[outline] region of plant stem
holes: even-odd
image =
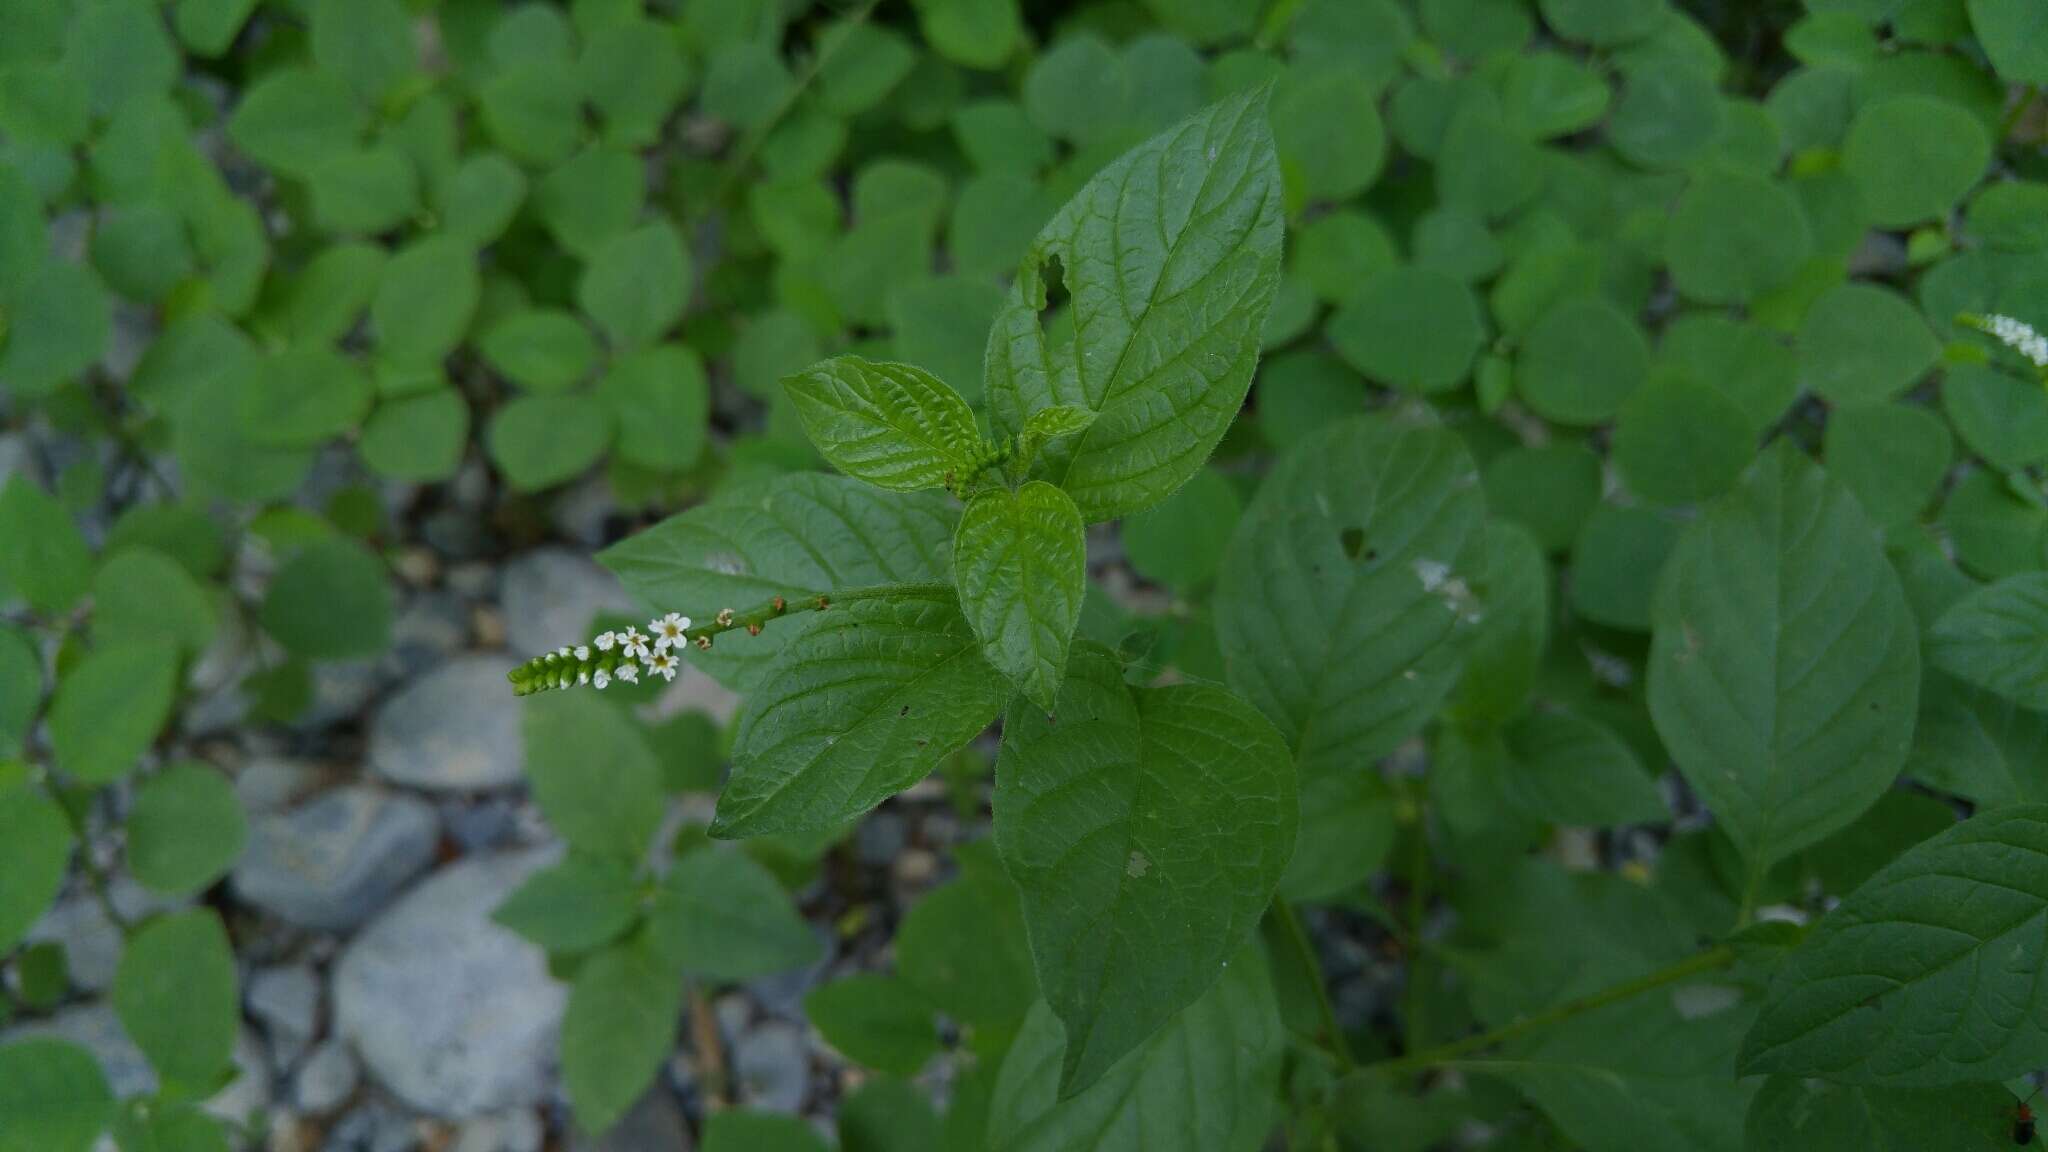
[[[689,983],[689,1007],[692,1044],[698,1058],[697,1072],[703,1085],[706,1096],[718,1107],[729,1105],[728,1080],[722,1042],[715,1015],[699,984],[694,980]]]
[[[1349,1072],[1357,1066],[1347,1038],[1338,1022],[1324,979],[1322,969],[1311,942],[1292,903],[1282,898],[1276,898],[1272,905],[1275,916],[1309,975],[1321,1021],[1325,1044],[1343,1071]]]
[[[2039,90],[2031,84],[2022,88],[2018,98],[2002,119],[1996,139],[2001,145],[2008,140],[2019,125],[2025,114],[2033,105]]]
[[[707,206],[723,204],[768,136],[793,109],[848,37],[843,33],[818,51],[769,114],[743,134],[740,144],[725,162],[718,182]],[[866,23],[880,0],[866,0],[846,20],[845,28],[849,31]]]
[[[63,813],[73,832],[77,845],[78,860],[102,913],[125,940],[132,932],[132,925],[120,911],[112,899],[110,883],[106,873],[93,858],[89,832],[84,819],[58,790],[48,772],[41,774],[40,782],[46,793]]]
[[[1364,1065],[1365,1070],[1391,1073],[1406,1072],[1443,1064],[1597,1009],[1701,974],[1728,967],[1736,957],[1733,948],[1720,946],[1638,978],[1556,1006],[1492,1030],[1397,1058]]]

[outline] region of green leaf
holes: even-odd
[[[247,820],[232,784],[217,770],[198,762],[181,760],[145,781],[137,790],[127,821],[127,860],[130,871],[144,888],[164,895],[184,895],[202,891],[228,872],[240,857],[248,838]]]
[[[1968,0],[1968,15],[1986,54],[2001,77],[2013,84],[2048,84],[2048,13],[2026,0]]]
[[[1946,217],[1983,176],[1992,152],[1991,141],[1983,123],[1963,107],[1929,95],[1903,95],[1865,103],[1852,123],[1843,146],[1841,162],[1860,190],[1869,221],[1880,228],[1903,228]]]
[[[598,357],[597,341],[585,324],[571,313],[551,309],[529,309],[510,314],[493,325],[478,344],[488,364],[513,381],[526,388],[538,391],[557,391],[568,388],[586,376]]]
[[[314,61],[325,72],[342,77],[366,100],[374,102],[415,69],[413,23],[401,0],[312,0],[310,18],[310,45]]]
[[[514,165],[501,155],[485,154],[466,158],[438,196],[445,228],[448,235],[479,247],[492,243],[508,228],[525,198],[527,187],[526,176]]]
[[[925,366],[939,380],[946,381],[971,402],[981,399],[983,364],[990,326],[1006,295],[999,286],[984,278],[954,275],[926,278],[902,285],[889,294],[888,308],[894,354],[904,362]],[[1015,252],[1002,264],[1006,271],[1014,265]],[[1041,219],[1029,221],[1034,230]]]
[[[1043,1001],[1034,1007],[1002,1067],[991,1106],[988,1135],[990,1152],[1109,1152],[1129,1148],[1171,1148],[1181,1152],[1246,1152],[1264,1145],[1273,1122],[1286,1036],[1264,954],[1255,946],[1239,950],[1210,989],[1080,1093],[1065,1093],[1066,1042],[1060,1021]]]
[[[2014,469],[2048,459],[2048,390],[2037,383],[1983,365],[1954,365],[1947,368],[1940,388],[1943,408],[1965,446],[1995,468]]]
[[[1260,92],[1226,100],[1144,144],[1097,174],[1041,232],[989,337],[987,395],[995,430],[1004,437],[1020,430],[1033,411],[1055,405],[1078,405],[1100,414],[1086,432],[1048,449],[1043,458],[1045,477],[1065,489],[1090,523],[1123,515],[1157,503],[1197,470],[1235,416],[1249,386],[1267,310],[1278,287],[1282,223],[1279,176]],[[1042,324],[1047,266],[1056,262],[1070,298],[1089,311],[1070,338],[1052,341]]]
[[[1894,573],[1876,542],[1873,526],[1845,489],[1782,440],[1683,536],[1659,580],[1647,694],[1656,727],[1684,776],[1710,807],[1758,876],[1773,863],[1850,823],[1892,783],[1910,746],[1920,674],[1915,622]]]
[[[645,202],[645,164],[639,155],[615,149],[588,149],[541,179],[535,190],[536,213],[563,248],[576,255],[589,257],[605,242],[631,228],[638,221]]]
[[[92,557],[74,520],[59,502],[36,484],[25,472],[16,471],[0,491],[0,538],[9,542],[0,552],[0,585],[10,586],[38,612],[53,617],[64,615],[87,591],[92,577]]]
[[[961,609],[973,626],[985,659],[1042,708],[1050,710],[1066,666],[1068,649],[1087,589],[1086,531],[1077,508],[1063,491],[1035,480],[1014,491],[996,489],[973,498],[962,516],[954,542],[955,573]]]
[[[884,599],[862,599],[834,605],[810,621],[785,647],[741,711],[733,754],[734,766],[710,829],[715,836],[733,837],[836,828],[921,779],[995,720],[1007,694],[1001,675],[982,658],[979,645],[951,595],[915,589]]]
[[[393,613],[392,595],[383,563],[362,545],[346,537],[332,536],[310,542],[278,571],[265,595],[259,617],[263,627],[289,651],[305,659],[327,660],[354,659],[378,654],[389,645]]]
[[[150,1107],[131,1106],[115,1120],[115,1140],[125,1152],[232,1152],[223,1124],[227,1122],[201,1110],[198,1106],[179,1102]]]
[[[666,344],[621,356],[599,382],[596,393],[611,407],[618,430],[617,452],[623,460],[648,468],[672,472],[695,465],[703,454],[708,434],[710,391],[703,363],[692,349],[684,345]]]
[[[1608,141],[1623,158],[1641,167],[1661,170],[1683,167],[1698,158],[1715,141],[1723,126],[1722,100],[1712,76],[1701,70],[1644,63],[1623,69],[1621,93],[1607,124]]]
[[[62,809],[38,788],[23,782],[0,787],[0,950],[11,950],[46,912],[59,891],[68,868],[74,836]]]
[[[177,0],[173,16],[173,25],[178,37],[194,55],[207,58],[218,57],[228,49],[257,5],[257,0]]]
[[[1133,569],[1147,579],[1163,585],[1184,596],[1196,592],[1212,581],[1220,568],[1241,513],[1242,504],[1232,484],[1222,473],[1206,467],[1166,501],[1125,520],[1121,533],[1127,559]]]
[[[935,1009],[982,1035],[1007,1035],[1015,1029],[1038,995],[1019,894],[987,840],[956,846],[954,853],[960,872],[953,881],[922,896],[903,918],[894,941],[897,975]]]
[[[0,1044],[0,1112],[9,1122],[0,1128],[0,1152],[91,1152],[114,1117],[116,1104],[97,1059],[86,1048],[58,1039],[30,1038]]]
[[[1746,1152],[1915,1152],[1937,1148],[1954,1152],[2011,1152],[2017,1100],[2000,1084],[1964,1084],[1932,1089],[1887,1088],[1876,1090],[1790,1076],[1771,1076],[1751,1103],[1747,1121]]]
[[[105,215],[92,235],[91,251],[94,264],[106,278],[109,285],[124,296],[142,302],[161,301],[196,271],[191,244],[182,220],[169,205],[147,202],[122,207]]]
[[[607,549],[599,558],[646,607],[708,615],[723,607],[750,608],[779,595],[794,603],[841,590],[889,584],[947,582],[952,578],[951,546],[957,514],[943,493],[896,496],[844,477],[805,473],[739,487]],[[730,640],[707,652],[692,651],[690,659],[735,690],[753,693],[799,627],[792,622],[769,626],[761,636]]]
[[[1272,720],[1292,746],[1306,791],[1377,760],[1419,730],[1457,681],[1462,643],[1480,609],[1469,584],[1482,572],[1483,504],[1475,467],[1457,437],[1442,429],[1371,417],[1344,421],[1297,445],[1269,476],[1242,518],[1223,567],[1216,596],[1218,640],[1228,656],[1228,680]]]
[[[1578,425],[1596,425],[1614,418],[1648,375],[1650,357],[1648,344],[1635,320],[1605,299],[1578,296],[1551,307],[1527,334],[1520,349],[1514,376],[1515,389],[1535,412],[1554,422]]]
[[[810,438],[829,462],[848,475],[889,490],[914,491],[965,480],[980,458],[982,443],[972,410],[955,390],[923,370],[905,364],[875,363],[849,355],[822,361],[783,381]]]
[[[924,37],[940,56],[969,68],[995,69],[1007,61],[1023,41],[1024,27],[1017,0],[913,0]]]
[[[1533,139],[1548,139],[1581,131],[1597,124],[1606,113],[1611,97],[1605,81],[1597,71],[1571,58],[1555,52],[1539,51],[1515,56],[1503,79],[1502,105],[1509,127]]]
[[[676,50],[670,26],[648,20],[621,18],[586,36],[580,64],[582,83],[588,99],[606,121],[606,139],[633,147],[655,144],[663,125],[690,83],[692,74],[684,55]]]
[[[1350,68],[1294,69],[1284,73],[1274,90],[1269,115],[1291,205],[1324,200],[1345,200],[1364,192],[1378,179],[1386,159],[1387,143],[1377,104],[1378,92],[1368,79]]]
[[[1855,496],[1862,507],[1880,526],[1890,529],[1911,525],[1938,495],[1954,458],[1954,439],[1940,418],[1924,408],[1906,404],[1882,404],[1840,408],[1830,414],[1823,442],[1827,467]]]
[[[253,160],[280,173],[304,177],[322,162],[356,147],[369,118],[343,79],[329,72],[287,67],[270,72],[247,90],[228,123],[229,139]]]
[[[1595,506],[1582,528],[1571,552],[1570,604],[1575,614],[1609,627],[1633,631],[1648,631],[1651,627],[1653,593],[1659,576],[1685,526],[1685,522],[1658,510],[1601,503]]]
[[[1456,720],[1494,727],[1521,714],[1535,686],[1538,668],[1550,630],[1552,581],[1544,552],[1529,532],[1509,522],[1490,520],[1484,536],[1485,574],[1477,589],[1487,612],[1468,648],[1464,669],[1446,709]]]
[[[548,167],[565,160],[584,138],[582,106],[583,84],[579,71],[567,60],[521,60],[499,70],[476,90],[482,123],[492,142],[505,153],[531,166]]]
[[[343,243],[330,246],[311,259],[302,271],[285,282],[274,307],[266,303],[265,318],[274,321],[288,344],[299,346],[331,344],[350,332],[372,297],[388,256],[383,248],[367,243]]]
[[[1946,610],[1931,626],[1929,654],[1938,668],[2029,709],[2048,711],[2048,573],[2030,572],[2007,577],[1991,585],[1975,589]]]
[[[271,358],[243,395],[240,416],[249,440],[264,447],[313,448],[358,426],[374,402],[374,384],[356,361],[328,347],[307,346],[291,349]]]
[[[656,343],[681,316],[688,301],[692,272],[689,256],[674,228],[665,221],[656,221],[612,239],[596,249],[575,288],[578,305],[604,330],[616,347],[633,348]]]
[[[395,255],[385,266],[370,308],[380,354],[394,364],[422,367],[436,365],[460,345],[480,300],[480,282],[474,250],[453,236],[440,235],[418,240]]]
[[[576,954],[604,946],[621,937],[638,916],[638,897],[630,863],[614,858],[572,854],[560,864],[534,873],[492,913],[492,919],[552,953]]]
[[[179,77],[180,60],[156,3],[151,0],[96,0],[76,7],[67,45],[67,66],[77,71],[91,97],[95,111],[108,115],[135,101],[167,93]]]
[[[59,768],[82,783],[109,784],[128,774],[169,718],[178,683],[179,663],[176,649],[166,642],[125,642],[94,649],[61,676],[50,711],[50,737]]]
[[[815,964],[822,952],[820,943],[773,875],[742,852],[710,846],[697,848],[677,860],[663,880],[650,913],[649,927],[655,946],[665,958],[689,974],[720,981],[742,981]]]
[[[168,1088],[198,1099],[213,1093],[230,1071],[232,1052],[241,1020],[235,962],[223,924],[215,911],[203,909],[168,915],[150,922],[126,942],[115,976],[111,999],[124,1028]]]
[[[524,705],[525,768],[532,783],[536,803],[560,836],[577,850],[596,856],[618,857],[635,864],[643,858],[661,822],[664,809],[659,768],[632,716],[588,692],[549,693]]]
[[[20,292],[9,301],[5,331],[0,333],[0,386],[16,396],[31,398],[49,395],[99,361],[109,342],[112,324],[110,300],[98,277],[84,264],[51,260],[27,280]]]
[[[603,1133],[624,1116],[660,1072],[674,1045],[681,1005],[682,982],[677,973],[643,942],[631,941],[595,954],[581,964],[572,987],[562,1025],[561,1054],[563,1079],[579,1126],[589,1133]]]
[[[733,1110],[713,1113],[706,1117],[702,1152],[830,1152],[824,1140],[806,1119],[797,1116]]]
[[[1641,39],[1658,31],[1672,15],[1664,0],[1539,0],[1539,7],[1545,23],[1561,38],[1600,47],[1608,47]]]
[[[1814,302],[1800,326],[1798,344],[1801,384],[1838,405],[1878,403],[1908,389],[1931,369],[1940,357],[1940,347],[1931,329],[1913,304],[1885,289],[1865,284],[1846,284],[1834,288]]]
[[[419,178],[409,158],[393,147],[340,151],[324,159],[306,173],[315,218],[326,231],[341,235],[361,235],[388,232],[418,215],[421,209]]]
[[[1779,286],[1791,278],[1812,252],[1812,236],[1798,198],[1780,182],[1762,176],[1710,168],[1693,179],[1679,200],[1666,235],[1665,252],[1676,288],[1687,298],[1707,303],[1742,303]]]
[[[1477,300],[1468,287],[1445,273],[1418,267],[1398,267],[1382,271],[1357,288],[1355,295],[1328,320],[1328,337],[1344,361],[1360,372],[1390,387],[1425,393],[1439,392],[1456,387],[1468,374],[1486,335]]]
[[[367,466],[378,475],[394,480],[420,482],[448,479],[459,466],[468,440],[470,412],[460,393],[445,387],[422,395],[380,403],[365,424],[356,448]]]
[[[1601,826],[1662,821],[1670,816],[1661,792],[1624,742],[1603,726],[1565,711],[1531,713],[1509,725],[1504,733],[1507,748],[1515,763],[1509,780],[1510,790],[1525,810],[1547,821],[1566,825]]]
[[[1655,377],[1624,400],[1618,415],[1612,443],[1612,457],[1632,492],[1655,504],[1687,504],[1711,498],[1730,488],[1755,453],[1755,438],[1744,413],[1719,390],[1682,375],[1664,374]]]
[[[829,1044],[853,1062],[893,1075],[915,1076],[940,1049],[933,1009],[907,984],[898,978],[877,973],[856,973],[813,988],[804,998],[804,1014]]]
[[[599,460],[613,439],[614,427],[611,411],[598,399],[581,393],[524,395],[516,398],[494,413],[485,433],[490,455],[515,490],[532,492],[561,484],[582,474]]]
[[[1021,891],[1041,990],[1066,1027],[1067,1047],[1058,1087],[1068,1095],[1094,1082],[1211,986],[1261,917],[1293,851],[1298,813],[1293,766],[1282,738],[1250,704],[1220,688],[1191,684],[1131,689],[1114,654],[1090,643],[1076,649],[1052,716],[1014,705],[1006,719],[994,804],[997,847]]]
[[[0,626],[0,762],[19,756],[41,709],[45,687],[42,659],[36,646],[23,631],[12,627]]]
[[[1776,971],[1759,1018],[1743,1044],[1740,1072],[1822,1077],[1839,1083],[1911,1087],[1956,1084],[2022,1075],[2048,1061],[2048,1017],[2036,977],[2044,962],[2041,924],[2048,911],[2048,805],[2023,804],[1986,811],[1906,851],[1830,911]]]
[[[1548,552],[1568,550],[1600,499],[1602,484],[1601,459],[1582,444],[1555,442],[1538,446],[1516,446],[1491,457],[1484,470],[1484,488],[1489,511],[1497,517],[1518,523]]]

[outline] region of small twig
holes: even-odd
[[[706,1096],[716,1107],[723,1108],[731,1105],[730,1087],[724,1051],[716,1018],[698,982],[689,983],[689,1004],[692,1045],[698,1059],[697,1073]]]

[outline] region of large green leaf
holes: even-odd
[[[638,723],[627,713],[608,705],[591,692],[551,693],[524,705],[524,732],[527,772],[532,781],[535,800],[556,831],[573,847],[590,855],[618,857],[635,864],[644,856],[659,827],[664,812],[659,765],[642,736]]]
[[[1041,231],[989,336],[986,390],[997,433],[1015,434],[1035,410],[1056,405],[1078,405],[1101,415],[1085,432],[1046,450],[1044,474],[1068,492],[1091,523],[1137,511],[1162,500],[1197,470],[1240,409],[1256,362],[1266,313],[1278,288],[1282,226],[1281,182],[1261,89],[1217,104],[1142,145],[1098,173]],[[1072,336],[1054,341],[1044,325],[1049,266],[1056,265],[1075,312]]]
[[[1045,1002],[1035,1005],[1004,1062],[990,1108],[987,1148],[992,1152],[1122,1152],[1127,1149],[1171,1149],[1175,1152],[1257,1152],[1269,1137],[1286,1038],[1264,954],[1255,945],[1238,951],[1213,986],[1138,1048],[1124,1056],[1087,1089],[1062,1098],[1065,1039],[1060,1021]]]
[[[1944,671],[2023,706],[2048,711],[2048,573],[2030,572],[2012,576],[1974,591],[1944,611],[1932,627],[1930,657]]]
[[[783,650],[742,711],[734,747],[734,766],[712,824],[713,835],[733,837],[834,828],[924,778],[946,757],[980,733],[998,716],[1007,693],[1003,678],[981,656],[980,647],[950,592],[915,591],[836,605],[814,618]]]
[[[801,967],[817,961],[821,945],[770,872],[742,852],[706,846],[682,856],[663,880],[650,911],[651,938],[664,956],[685,972],[717,980],[740,981]]]
[[[31,1038],[0,1045],[0,1152],[90,1152],[113,1118],[116,1103],[97,1060],[89,1050],[61,1040]]]
[[[620,1119],[655,1079],[673,1048],[681,1005],[682,978],[644,942],[635,940],[617,945],[586,959],[577,971],[562,1024],[561,1053],[563,1079],[580,1128],[590,1132],[604,1132]]]
[[[1664,568],[1656,597],[1647,696],[1656,727],[1678,765],[1759,875],[1772,863],[1850,823],[1892,783],[1910,747],[1920,675],[1916,625],[1894,572],[1885,559],[1871,523],[1850,494],[1791,445],[1781,441],[1748,470],[1740,484],[1686,531]]]
[[[888,490],[913,491],[964,481],[976,463],[982,443],[973,412],[957,391],[922,369],[903,364],[874,363],[849,354],[818,363],[782,381],[810,437],[827,460],[844,473]]]
[[[2013,1126],[2017,1114],[2013,1094],[1999,1084],[1979,1083],[1929,1089],[1871,1088],[1831,1084],[1823,1080],[1775,1075],[1766,1081],[1752,1102],[1747,1118],[1745,1152],[1923,1152],[1937,1148],[1947,1152],[2010,1152],[2014,1145]]]
[[[60,889],[69,863],[74,836],[62,809],[39,789],[23,782],[0,787],[0,951],[10,950],[42,916]]]
[[[953,549],[960,606],[980,638],[984,657],[1038,705],[1050,711],[1066,665],[1068,649],[1087,589],[1085,526],[1073,502],[1062,490],[1035,480],[1014,491],[995,490],[976,497],[963,513]]]
[[[996,841],[1005,864],[1020,888],[1042,994],[1066,1026],[1067,1045],[1059,1084],[1064,1095],[1088,1086],[1210,987],[1262,915],[1293,851],[1298,812],[1293,768],[1284,742],[1262,715],[1239,697],[1210,685],[1129,688],[1120,661],[1104,648],[1089,643],[1076,648],[1052,715],[1019,705],[1007,715],[994,804]]]
[[[241,1019],[235,962],[226,932],[216,911],[201,909],[169,915],[151,922],[126,942],[115,977],[112,999],[122,1025],[167,1086],[203,1099],[218,1088],[231,1067],[231,1056]]]
[[[1378,416],[1344,421],[1298,444],[1270,475],[1241,520],[1220,576],[1215,615],[1231,684],[1265,712],[1291,743],[1305,783],[1366,766],[1418,731],[1458,680],[1461,643],[1482,610],[1470,588],[1483,573],[1483,501],[1476,467],[1456,436],[1438,428]]]
[[[1854,1085],[1933,1086],[2016,1077],[2048,1063],[2048,997],[2039,980],[2048,958],[2048,804],[2028,803],[1988,811],[1918,844],[1886,866],[1829,912],[1776,971],[1761,1015],[1742,1047],[1741,1072],[1820,1077]]]
[[[780,594],[793,603],[840,590],[888,584],[945,582],[952,578],[951,550],[956,512],[944,494],[893,495],[847,478],[805,473],[744,486],[680,514],[606,550],[599,558],[643,604],[659,612],[674,610],[703,619],[726,607],[745,610]],[[792,621],[772,624],[758,637],[727,636],[710,652],[691,650],[689,659],[738,691],[751,692],[799,625]]]

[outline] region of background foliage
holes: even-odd
[[[2002,1147],[2048,1047],[2040,981],[2048,847],[2048,397],[2040,370],[1958,321],[1988,312],[2048,326],[2048,18],[2034,0],[1298,0],[896,1],[0,0],[0,407],[18,450],[0,462],[0,1013],[28,1026],[0,1038],[0,1152],[219,1148],[260,1138],[263,1117],[217,1115],[234,1063],[252,921],[228,886],[251,822],[194,716],[241,650],[239,729],[358,738],[354,717],[320,717],[323,674],[387,656],[420,552],[496,558],[561,535],[578,494],[601,489],[605,561],[650,609],[695,614],[887,584],[941,585],[923,600],[855,604],[688,656],[748,700],[731,731],[653,710],[654,683],[526,701],[520,723],[530,797],[566,850],[496,907],[568,988],[559,1070],[578,1127],[602,1133],[644,1096],[688,1028],[703,1060],[706,992],[819,960],[799,895],[848,858],[849,819],[930,773],[989,843],[966,843],[890,932],[889,962],[812,988],[808,1022],[852,1066],[830,1128],[848,1149],[1698,1149]],[[1194,228],[1241,224],[1209,273],[1145,301],[1171,328],[1147,327],[1090,264],[1151,244],[1143,197],[1191,171],[1253,171],[1269,147],[1279,181],[1219,190]],[[91,1051],[32,1028],[90,991],[35,926],[67,886],[96,898],[124,937],[108,999],[151,1075],[123,1100]],[[1204,786],[1115,814],[1120,848],[1097,857],[1059,785],[1079,761],[1049,707],[1133,758],[1202,764]],[[986,471],[982,435],[1031,442],[1047,478],[962,514],[935,486]],[[710,1150],[822,1148],[815,1125],[737,1109],[700,1125]],[[821,663],[881,653],[913,673],[957,657],[962,674],[844,691]],[[907,460],[864,432],[876,411],[929,433],[930,455]],[[848,726],[867,690],[931,727]],[[1078,342],[1072,379],[1032,375],[1044,339]],[[978,544],[1024,526],[1060,547],[1021,559]],[[1137,397],[1116,428],[1076,435],[1115,388]],[[744,754],[708,831],[698,826],[733,745]],[[1180,352],[1105,370],[1090,347]],[[1106,960],[1088,947],[1103,923],[1135,929]],[[880,381],[837,354],[917,365]],[[1000,765],[982,733],[1010,701]]]

